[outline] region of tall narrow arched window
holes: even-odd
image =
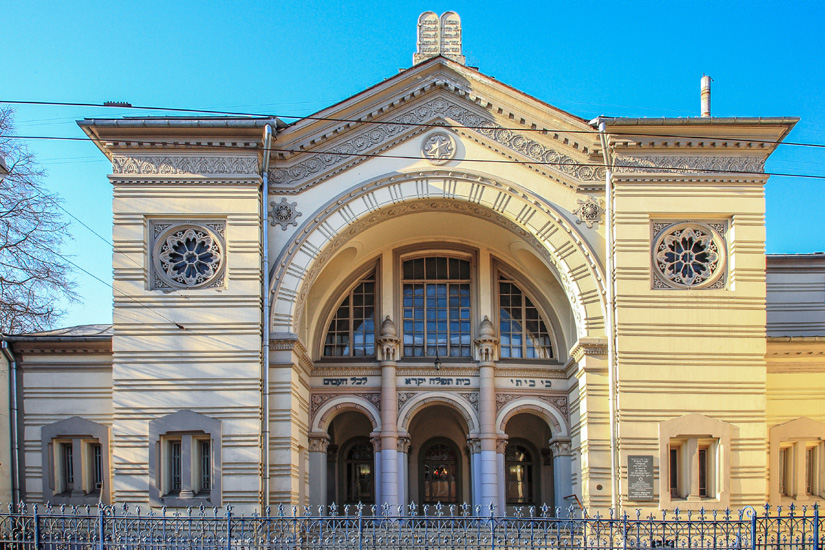
[[[470,357],[472,340],[470,322],[471,285],[470,262],[465,259],[442,257],[422,257],[403,261],[403,313],[404,355],[415,357]]]
[[[422,478],[422,504],[435,504],[439,502],[443,504],[449,504],[458,503],[459,495],[458,481],[459,477],[459,456],[454,446],[441,442],[436,442],[425,447],[422,452],[421,466]]]
[[[553,357],[553,353],[550,333],[538,310],[533,303],[513,281],[503,276],[499,276],[499,303],[500,357],[505,358],[536,358],[545,359]]]
[[[526,505],[535,504],[534,497],[534,459],[533,454],[526,446],[515,443],[508,443],[505,452],[506,500],[508,505]]]
[[[356,285],[347,295],[339,305],[330,323],[325,339],[323,355],[327,357],[362,357],[375,355],[375,272],[373,271]]]

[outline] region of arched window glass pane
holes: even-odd
[[[533,486],[534,465],[530,451],[526,447],[516,444],[508,444],[505,451],[506,486],[507,504],[518,505],[533,504]]]
[[[356,503],[374,503],[374,466],[372,445],[366,443],[360,443],[352,446],[346,454],[346,484],[345,503],[349,504]]]
[[[366,277],[343,299],[330,323],[326,336],[324,346],[324,357],[362,357],[375,355],[375,272]]]
[[[425,450],[422,463],[423,485],[423,504],[434,504],[439,502],[443,504],[458,503],[457,484],[457,473],[458,463],[457,454],[451,446],[439,443],[431,446]]]
[[[499,308],[500,354],[502,358],[536,358],[547,359],[553,356],[550,332],[533,303],[514,282],[502,276],[499,280]]]
[[[416,357],[471,357],[470,300],[470,262],[464,259],[443,257],[412,258],[402,263],[403,293],[402,299],[403,311],[404,355]]]

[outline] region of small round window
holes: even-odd
[[[196,225],[180,225],[171,228],[160,235],[155,244],[154,253],[154,265],[156,273],[163,282],[174,288],[197,288],[206,286],[216,281],[223,273],[224,263],[223,247],[220,238],[208,228]]]
[[[706,288],[719,281],[725,270],[725,248],[722,236],[714,229],[708,225],[695,223],[681,223],[666,228],[656,237],[653,253],[653,260],[657,276],[668,286],[675,288]]]

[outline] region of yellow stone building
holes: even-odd
[[[0,407],[0,499],[59,503],[110,502],[173,507],[230,504],[252,510],[268,503],[494,503],[499,511],[531,505],[672,509],[710,509],[818,499],[825,494],[825,344],[825,255],[765,256],[765,161],[797,121],[793,118],[577,118],[464,65],[458,15],[423,13],[413,67],[292,125],[273,118],[167,117],[82,120],[79,125],[112,162],[114,324],[4,337]]]

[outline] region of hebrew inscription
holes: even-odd
[[[441,55],[464,65],[466,58],[462,55],[461,22],[457,13],[449,11],[442,14],[440,18],[433,12],[425,12],[420,15],[418,21],[418,28],[417,51],[413,57],[413,63],[417,64],[427,59]]]

